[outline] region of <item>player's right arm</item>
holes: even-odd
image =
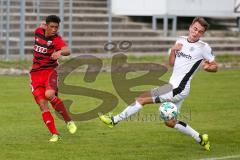
[[[39,33],[45,32],[42,30],[44,29],[45,31],[46,27],[46,24],[43,20],[40,25],[40,26],[35,29],[34,34]]]
[[[46,23],[47,22],[43,21],[41,22],[39,27],[43,29],[46,29],[47,25],[46,27]]]
[[[181,43],[177,43],[171,48],[169,58],[169,65],[173,67],[174,65],[175,60],[177,51],[181,50],[182,46],[182,44]]]

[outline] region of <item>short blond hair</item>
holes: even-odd
[[[208,22],[202,17],[195,17],[192,22],[193,25],[195,22],[198,22],[204,27],[205,31],[208,30],[208,29],[210,26]]]

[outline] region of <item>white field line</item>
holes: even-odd
[[[208,158],[198,159],[199,160],[221,160],[232,159],[236,159],[236,158],[240,159],[240,155],[235,155],[231,156],[217,157]]]

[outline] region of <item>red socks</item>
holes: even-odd
[[[48,128],[51,133],[54,134],[58,134],[58,133],[55,126],[54,120],[50,112],[48,111],[46,112],[42,112],[42,117],[44,122]]]
[[[62,116],[65,122],[67,122],[71,121],[71,119],[63,103],[58,97],[54,97],[50,102],[55,110]]]
[[[71,119],[63,103],[58,97],[54,97],[51,102],[51,103],[53,107],[57,112],[61,114],[65,122],[67,122],[71,121]],[[48,129],[52,134],[58,134],[58,132],[55,126],[54,120],[50,112],[48,111],[46,112],[42,112],[42,118]]]

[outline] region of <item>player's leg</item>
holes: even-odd
[[[55,126],[54,120],[49,110],[47,101],[45,97],[45,92],[44,83],[42,83],[42,79],[43,81],[41,74],[43,73],[40,71],[36,72],[34,72],[30,74],[30,78],[31,82],[32,93],[34,97],[36,102],[39,106],[42,114],[42,118],[49,131],[50,131],[53,136],[50,140],[50,141],[54,142],[58,140],[58,132]]]
[[[159,103],[158,98],[161,95],[169,91],[172,87],[172,85],[163,85],[165,86],[158,87],[144,93],[139,96],[134,103],[128,106],[119,114],[115,116],[107,115],[99,115],[100,120],[104,122],[106,124],[111,128],[116,124],[125,119],[126,119],[131,116],[140,111],[145,104]]]
[[[58,141],[59,137],[58,136],[58,132],[55,125],[54,119],[49,110],[48,106],[48,102],[45,97],[44,95],[45,89],[43,88],[37,88],[33,93],[34,96],[37,103],[40,107],[41,112],[42,114],[42,118],[45,124],[52,135],[51,139],[50,140],[51,142],[55,142]]]
[[[205,149],[209,151],[210,149],[210,143],[208,139],[208,135],[206,134],[201,135],[201,134],[192,128],[191,126],[184,122],[179,120],[172,119],[172,120],[165,122],[166,126],[171,127],[169,128],[174,128],[178,130],[180,132],[190,136],[194,138],[196,142],[200,143],[200,145],[204,146]]]
[[[67,127],[70,133],[74,134],[77,130],[77,128],[75,124],[72,120],[68,113],[68,112],[65,107],[62,101],[59,97],[56,96],[55,91],[56,90],[48,89],[45,93],[45,97],[49,100],[53,108],[62,116],[64,120],[67,125]]]
[[[205,135],[201,135],[189,125],[186,123],[182,121],[175,119],[171,119],[173,120],[167,121],[166,120],[165,125],[171,128],[174,128],[180,132],[190,136],[194,138],[196,142],[199,142],[206,150],[210,150],[210,144],[208,140],[208,135],[204,134]],[[187,88],[180,93],[176,95],[174,95],[172,91],[169,92],[158,97],[157,97],[155,101],[159,101],[160,103],[167,102],[173,102],[177,107],[179,112],[184,99],[188,96],[189,91]]]
[[[149,104],[153,103],[153,99],[152,98],[150,90],[149,92],[146,92],[142,94],[137,98],[135,102],[125,108],[122,112],[115,116],[113,116],[113,119],[114,123],[119,123],[121,121],[126,119],[131,116],[140,111],[145,104]]]
[[[50,102],[53,108],[62,116],[64,120],[67,125],[67,127],[70,133],[72,133],[72,134],[76,132],[77,128],[75,124],[72,120],[68,113],[64,104],[61,99],[57,96],[57,82],[58,76],[57,78],[57,73],[54,69],[49,75],[48,81],[46,85],[47,89],[46,88],[45,96]]]
[[[185,134],[190,136],[194,138],[194,140],[202,145],[206,150],[210,150],[210,144],[208,139],[208,135],[204,134],[202,135],[194,129],[188,124],[180,120],[174,119],[170,120],[165,122],[166,126],[171,127],[169,128],[174,128],[178,131]],[[183,100],[182,100],[178,102],[175,102],[175,104],[179,110],[182,104]],[[180,97],[175,97],[178,98]],[[174,101],[174,98],[173,99]]]
[[[165,122],[166,126],[171,127],[169,128],[174,128],[182,133],[183,133],[192,137],[196,140],[195,141],[199,142],[201,141],[200,134],[190,126],[186,123],[182,121],[174,119],[170,120]]]
[[[145,104],[149,104],[154,102],[153,101],[152,96],[150,91],[142,94],[137,98],[135,102],[128,106],[120,113],[115,116],[109,115],[99,115],[100,120],[104,122],[106,124],[111,128],[118,123],[123,120],[124,120],[140,111]]]
[[[52,106],[63,118],[66,123],[70,121],[71,121],[71,119],[61,99],[56,96],[55,95],[55,90],[50,89],[46,90],[45,95],[45,96],[50,102]]]

